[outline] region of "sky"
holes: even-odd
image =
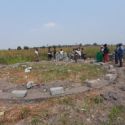
[[[0,0],[0,49],[17,48],[17,46],[39,47],[43,46],[56,45],[81,44],[94,43],[105,44],[103,43],[111,44],[115,44],[120,42],[125,44],[125,0]]]

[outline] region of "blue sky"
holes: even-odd
[[[16,48],[18,46],[22,46],[20,47],[27,46],[32,47],[36,46],[51,45],[66,44],[93,43],[95,42],[103,44],[104,43],[116,43],[121,42],[125,44],[125,0],[0,0],[0,49]]]

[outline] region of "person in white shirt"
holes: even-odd
[[[60,50],[60,54],[63,55],[64,53],[64,52],[61,48]]]
[[[81,52],[79,48],[75,51],[78,53],[78,58],[82,57],[81,56]]]
[[[35,51],[35,61],[37,61],[38,63],[39,59],[39,55],[38,48],[36,48]]]
[[[59,53],[60,55],[60,60],[59,58],[60,61],[63,60],[64,56],[64,52],[61,48]]]

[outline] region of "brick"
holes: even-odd
[[[12,94],[16,96],[14,97],[25,97],[27,93],[27,90],[14,90],[13,89]]]
[[[50,91],[51,95],[59,95],[64,93],[64,88],[62,87],[52,87],[54,88],[50,88]]]

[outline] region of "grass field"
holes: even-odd
[[[30,61],[28,62],[35,61],[35,58],[34,49],[30,49],[28,50],[1,50],[0,53],[0,63],[3,64],[12,64],[20,62],[25,62]],[[99,50],[100,46],[83,46],[84,50],[87,55],[87,57],[94,58],[95,58],[96,54]],[[39,48],[40,61],[41,60],[47,60],[47,50],[49,49],[45,48]],[[74,47],[62,47],[63,50],[68,53],[71,52]],[[114,49],[114,46],[109,46],[110,50],[110,53],[112,53]],[[61,50],[59,49],[61,48],[57,48],[57,51]],[[52,49],[53,51],[53,48]]]
[[[5,115],[0,115],[0,125],[13,125],[21,121],[23,125],[91,125],[97,125],[98,121],[102,125],[114,125],[120,122],[116,119],[120,118],[123,119],[124,124],[125,114],[125,107],[120,105],[116,106],[111,105],[107,107],[107,102],[105,105],[105,100],[100,96],[98,92],[91,91],[87,94],[83,93],[74,95],[61,97],[59,98],[49,99],[45,101],[32,103],[16,104],[10,103],[5,104],[5,102],[0,102],[0,113],[2,113]],[[8,65],[0,69],[0,79],[6,79],[10,82],[17,85],[21,84],[25,84],[29,81],[33,81],[40,84],[49,84],[53,81],[59,80],[60,81],[70,81],[75,84],[79,83],[82,85],[86,79],[95,79],[99,78],[107,72],[100,66],[90,64],[80,63],[44,61],[41,60],[47,60],[47,48],[39,49],[40,57],[40,62],[34,62],[35,60],[34,49],[24,50],[13,50],[7,51],[9,50],[0,51],[0,64],[13,64],[15,65]],[[88,57],[95,57],[97,51],[99,50],[99,46],[85,46],[85,52]],[[109,122],[105,122],[98,120],[98,116],[104,117],[103,115],[105,112],[108,117]],[[25,73],[25,65],[32,67],[31,73]],[[62,49],[67,52],[71,52],[72,48],[66,47]],[[110,46],[110,52],[113,52],[114,46]],[[30,63],[24,63],[18,65],[13,63],[28,62]],[[57,48],[57,52],[58,50],[61,48]]]
[[[18,67],[12,68],[14,67],[9,67],[4,69],[1,71],[0,72],[0,76],[1,78],[5,77],[9,77],[9,79],[8,80],[13,83],[19,83],[19,84],[23,83],[27,83],[27,82],[32,80],[33,81],[36,83],[47,83],[53,81],[59,80],[63,81],[65,80],[69,81],[73,81],[75,83],[79,82],[80,83],[87,79],[91,79],[96,78],[101,76],[105,73],[104,69],[99,66],[92,65],[90,64],[78,63],[74,63],[56,62],[47,61],[43,61],[39,63],[32,63],[29,65],[27,65],[32,67],[32,69],[30,73],[26,73],[24,72],[25,68],[20,65]]]

